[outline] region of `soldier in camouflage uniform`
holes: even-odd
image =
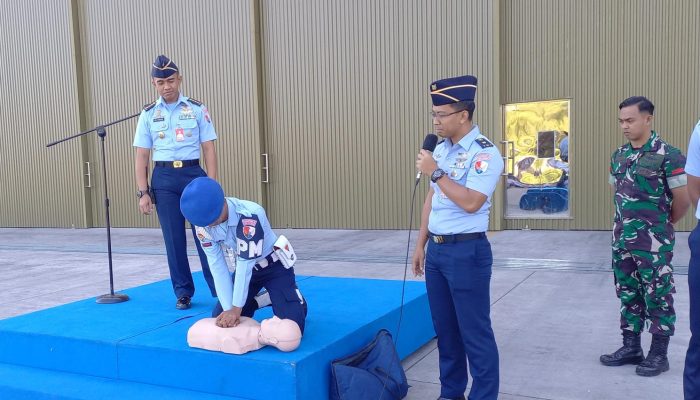
[[[655,376],[669,369],[667,350],[670,337],[674,334],[675,314],[672,295],[675,291],[671,264],[675,239],[673,224],[683,217],[689,206],[686,189],[685,158],[679,150],[663,141],[655,131],[651,130],[654,106],[649,100],[643,97],[631,97],[620,104],[619,122],[624,134],[629,141],[614,152],[611,159],[610,182],[614,189],[615,210],[612,245],[612,264],[617,295],[621,302],[621,327],[624,345],[614,353],[600,356],[600,362],[609,367],[637,363],[636,374],[643,376]],[[645,327],[652,335],[651,349],[645,359],[641,346],[640,334]]]

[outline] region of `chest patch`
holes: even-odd
[[[255,259],[263,256],[263,246],[264,232],[258,217],[258,216],[254,214],[249,217],[243,217],[240,219],[236,229],[237,255],[244,259]]]

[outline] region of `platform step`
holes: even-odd
[[[19,366],[0,363],[0,398],[4,400],[103,400],[117,399],[124,400],[150,400],[157,399],[180,400],[244,400],[233,397],[153,385],[75,374]]]
[[[327,398],[330,376],[330,361],[354,352],[372,340],[379,329],[385,328],[395,334],[399,316],[402,281],[343,278],[299,277],[297,283],[309,304],[305,334],[300,347],[293,352],[283,353],[270,346],[241,356],[190,348],[186,341],[187,329],[200,318],[208,317],[216,300],[212,298],[195,298],[191,309],[184,312],[174,309],[170,281],[163,281],[127,290],[131,300],[122,304],[100,305],[90,299],[0,321],[0,362],[62,373],[85,375],[113,382],[133,383],[250,399],[310,400]],[[404,358],[434,337],[424,282],[407,282],[402,327],[397,347],[400,357]],[[255,313],[258,320],[270,317],[273,311],[268,307]],[[196,274],[197,287],[205,287],[201,274]]]

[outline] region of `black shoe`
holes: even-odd
[[[658,335],[653,335],[650,349],[647,358],[637,366],[636,371],[638,375],[647,377],[656,376],[664,372],[669,370],[669,364],[667,356],[667,350],[670,339],[670,336]]]
[[[460,397],[452,399],[440,396],[437,400],[465,400],[465,396],[463,395]]]
[[[605,354],[600,356],[600,362],[606,366],[620,366],[628,364],[638,364],[644,361],[644,355],[641,346],[641,341],[640,334],[636,334],[633,332],[625,330],[622,334],[623,336],[623,346],[613,353],[611,354]]]
[[[178,299],[176,304],[176,308],[180,310],[185,310],[190,308],[191,306],[191,298],[187,296],[183,296]]]

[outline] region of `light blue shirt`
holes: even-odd
[[[197,236],[206,255],[214,281],[217,294],[223,310],[229,310],[234,306],[242,308],[245,304],[253,269],[256,263],[262,260],[273,251],[273,246],[277,239],[277,235],[273,232],[265,211],[259,204],[249,201],[228,197],[227,201],[229,215],[228,220],[218,225],[209,227],[196,227]],[[226,257],[235,258],[235,285],[232,281]]]
[[[688,151],[685,169],[685,173],[696,177],[700,177],[700,121],[698,121],[692,133],[688,147]],[[696,206],[696,212],[695,214],[696,218],[700,219],[700,201]]]
[[[160,96],[152,108],[142,111],[139,117],[133,144],[136,147],[152,149],[153,161],[195,160],[200,158],[200,143],[217,139],[217,135],[211,122],[211,118],[205,105],[180,94],[176,103],[166,104]]]
[[[489,211],[491,204],[491,196],[499,180],[504,167],[503,160],[497,148],[480,133],[479,127],[475,125],[471,131],[457,143],[453,144],[449,139],[444,140],[436,148],[433,154],[439,168],[445,170],[449,178],[463,186],[486,195],[487,199],[480,209],[474,213],[469,213],[456,204],[443,193],[437,184],[431,183],[434,194],[432,198],[432,207],[429,217],[428,228],[431,233],[441,235],[480,232],[488,231]]]

